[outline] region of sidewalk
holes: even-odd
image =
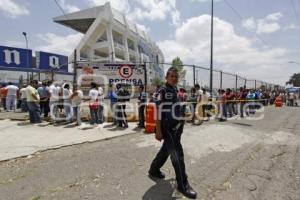
[[[129,128],[125,129],[120,129],[107,123],[93,127],[86,124],[83,129],[68,125],[64,125],[54,126],[46,122],[38,125],[32,125],[27,122],[19,122],[7,120],[0,120],[0,161],[16,158],[33,154],[39,151],[77,144],[89,142],[93,142],[101,140],[105,140],[119,136],[137,133],[143,134],[143,130],[134,128],[136,123],[129,123]]]

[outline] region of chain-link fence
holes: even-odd
[[[273,84],[258,80],[250,79],[245,78],[247,77],[242,77],[236,74],[225,72],[218,70],[213,70],[213,75],[212,80],[213,82],[212,87],[213,85],[212,91],[216,91],[219,89],[224,89],[229,88],[233,90],[237,90],[241,87],[245,87],[249,89],[279,90],[283,90],[285,88],[282,86]],[[182,86],[186,88],[190,88],[196,84],[199,84],[203,88],[210,89],[210,69],[205,67],[200,66],[188,65],[183,65],[183,69],[180,73],[182,74],[179,82],[179,86]],[[171,64],[165,64],[165,73],[171,66]]]
[[[74,64],[82,70],[82,66],[87,66],[92,67],[93,71],[98,75],[103,75],[109,77],[108,85],[109,83],[110,85],[113,78],[113,82],[120,81],[129,81],[131,84],[134,77],[141,80],[139,81],[135,81],[133,85],[137,86],[142,84],[146,86],[146,91],[152,92],[155,88],[156,85],[161,84],[165,81],[164,77],[165,77],[167,70],[173,65],[170,63],[156,63],[152,62],[136,63],[127,64],[125,63],[102,63],[94,62],[88,61],[90,62],[84,62],[76,63]],[[279,90],[284,89],[284,87],[277,85],[258,80],[250,79],[235,74],[214,69],[213,71],[212,84],[212,91],[215,92],[220,89],[225,89],[229,88],[235,91],[241,87],[245,87],[249,89],[256,89],[260,88],[266,90],[275,90],[275,89]],[[188,90],[192,88],[195,84],[199,84],[203,88],[210,90],[210,69],[205,67],[193,65],[182,65],[182,70],[180,70],[179,87],[183,87]],[[123,78],[127,74],[122,74],[122,69],[129,70],[123,66],[130,66],[132,71],[131,78],[130,76]],[[139,79],[137,75],[137,68],[141,69],[143,74]],[[81,76],[78,72],[74,74],[74,79],[72,80],[77,80],[76,76]],[[158,70],[164,67],[163,73]]]

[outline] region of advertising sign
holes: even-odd
[[[32,50],[23,49],[19,48],[9,47],[4,46],[0,46],[0,66],[2,67],[6,67],[25,68],[32,68]]]
[[[111,84],[119,82],[127,83],[136,86],[145,84],[144,83],[144,71],[143,66],[130,64],[114,64],[94,63],[81,63],[80,65],[79,63],[79,68],[77,73],[80,77],[80,75],[84,75],[86,77],[82,77],[82,81],[86,84],[86,81],[92,81],[96,82],[100,84]]]
[[[57,71],[61,71],[68,72],[68,57],[63,55],[54,54],[45,52],[36,52],[36,64],[37,68],[47,70],[55,69]]]

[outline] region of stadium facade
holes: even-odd
[[[164,61],[164,57],[162,52],[156,44],[152,42],[145,32],[137,27],[137,25],[128,20],[125,15],[111,7],[110,2],[103,5],[56,17],[53,20],[58,23],[71,28],[83,34],[83,36],[76,48],[77,52],[77,61],[84,60],[108,63],[139,63],[150,62],[147,66],[148,83],[151,83],[153,78],[156,77],[162,78],[164,73],[162,64]],[[72,63],[74,59],[74,55],[70,55],[69,59]]]

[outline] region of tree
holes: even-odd
[[[183,64],[180,58],[178,57],[177,57],[173,59],[172,63],[172,67],[176,68],[178,71],[179,77],[179,81],[183,80],[184,79],[186,74],[186,70],[183,69]]]
[[[154,86],[163,85],[163,83],[164,83],[162,79],[158,77],[156,77],[152,79],[152,85]]]
[[[290,80],[285,84],[290,84],[294,86],[295,87],[300,87],[300,73],[296,73],[298,74],[292,74],[294,75],[290,77]]]

